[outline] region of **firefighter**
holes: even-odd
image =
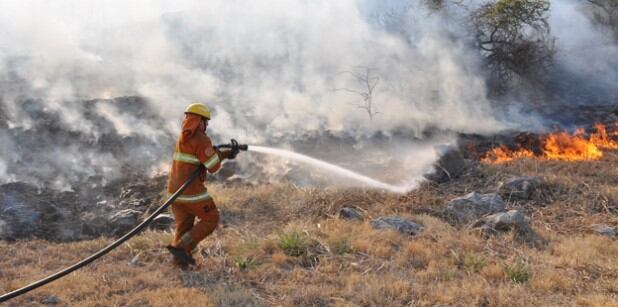
[[[212,197],[204,185],[207,173],[216,173],[221,166],[221,162],[226,159],[234,159],[238,153],[238,150],[233,150],[220,151],[213,147],[211,140],[205,132],[212,113],[203,103],[193,103],[186,108],[181,133],[178,138],[173,156],[173,162],[169,176],[167,192],[170,195],[180,188],[197,166],[201,164],[205,166],[204,172],[175,201],[171,206],[175,219],[176,226],[174,240],[166,247],[173,256],[175,262],[181,266],[194,265],[196,260],[191,256],[199,243],[214,231],[219,222],[219,212]]]

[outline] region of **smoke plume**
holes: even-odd
[[[401,179],[410,180],[425,168],[414,163],[414,142],[426,137],[427,131],[442,131],[447,135],[435,142],[449,141],[448,132],[486,133],[530,123],[523,116],[512,117],[498,116],[487,95],[481,56],[470,41],[473,30],[465,20],[467,11],[456,4],[448,4],[441,12],[430,9],[421,1],[191,1],[131,1],[74,1],[61,2],[10,1],[0,2],[0,145],[0,173],[2,182],[27,181],[68,189],[85,178],[99,178],[97,182],[116,179],[133,172],[148,174],[166,167],[186,104],[202,100],[213,109],[214,117],[209,128],[218,143],[233,137],[244,142],[282,147],[327,135],[352,140],[347,148],[337,148],[340,155],[360,155],[358,159],[345,159],[352,169],[365,170],[363,158],[391,154],[383,150],[397,142],[408,148],[391,157],[404,167]],[[580,69],[581,63],[574,60],[580,43],[596,50],[595,42],[584,39],[595,29],[580,27],[575,35],[561,30],[560,24],[579,13],[568,0],[554,1],[552,20],[559,44],[566,42],[561,59],[568,71],[591,75],[594,71]],[[588,69],[603,69],[603,55],[615,53],[615,41],[604,54],[586,55],[598,62]],[[377,135],[385,139],[380,146],[368,141]],[[309,148],[305,148],[319,156],[324,147]],[[424,152],[423,165],[431,163]]]

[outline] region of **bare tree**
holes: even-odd
[[[374,116],[382,113],[377,111],[374,105],[373,98],[374,91],[381,78],[377,76],[371,76],[374,69],[364,66],[358,66],[352,71],[344,71],[343,74],[348,74],[354,77],[360,84],[362,88],[361,90],[357,90],[348,88],[335,88],[334,91],[344,91],[356,94],[362,96],[362,101],[358,103],[351,103],[355,106],[366,111],[370,119],[373,120]]]

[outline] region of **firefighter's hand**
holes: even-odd
[[[234,149],[229,150],[228,157],[229,161],[230,160],[236,159],[235,158],[238,154],[239,153],[239,149],[238,148],[234,148]]]

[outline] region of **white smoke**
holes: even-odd
[[[11,174],[8,168],[8,164],[12,162],[17,158],[17,154],[13,150],[15,147],[12,140],[8,137],[0,134],[0,144],[4,145],[0,147],[0,184],[10,183],[15,181],[15,175]]]
[[[0,160],[0,174],[4,174],[2,175],[4,176],[0,177],[0,184],[9,183],[14,181],[15,180],[14,176],[8,176],[6,175],[8,170],[6,163],[2,160]]]
[[[558,43],[558,49],[556,57],[557,64],[566,69],[569,74],[580,77],[578,81],[593,84],[594,89],[586,88],[590,91],[599,90],[606,90],[610,97],[605,97],[605,103],[615,103],[618,98],[618,42],[614,41],[611,35],[607,35],[595,28],[589,17],[585,15],[587,2],[568,0],[552,1],[552,14],[549,20],[552,30],[552,34],[556,36]]]
[[[476,70],[474,55],[449,38],[441,16],[428,15],[421,4],[409,12],[408,42],[372,25],[369,16],[360,12],[358,2],[349,1],[264,1],[248,3],[237,1],[186,1],[174,6],[161,2],[131,2],[67,1],[55,4],[33,1],[1,3],[0,26],[9,34],[0,39],[4,63],[20,57],[24,65],[13,67],[14,73],[28,82],[30,91],[21,95],[44,99],[52,110],[64,108],[62,120],[74,128],[85,123],[68,102],[83,99],[136,94],[148,98],[168,121],[165,129],[175,133],[182,108],[191,101],[200,100],[229,115],[234,122],[232,128],[250,130],[254,139],[281,133],[289,134],[309,130],[329,130],[356,133],[386,132],[404,127],[418,132],[430,125],[457,131],[494,131],[497,123],[492,119],[482,80]],[[381,113],[370,122],[365,112],[354,105],[362,98],[352,93],[331,90],[343,86],[361,91],[364,85],[343,73],[357,66],[372,67],[380,81],[373,96],[375,108]],[[9,105],[13,97],[3,97]]]
[[[37,101],[44,106],[42,112],[57,114],[59,123],[65,130],[89,134],[88,141],[102,136],[101,125],[94,123],[90,111],[109,122],[120,137],[142,137],[160,144],[177,134],[184,107],[192,101],[204,101],[214,110],[214,118],[209,128],[221,141],[233,137],[249,143],[259,144],[325,132],[359,138],[377,134],[389,136],[399,132],[420,137],[429,129],[487,134],[513,125],[510,121],[496,120],[486,92],[480,56],[468,41],[473,30],[463,20],[467,13],[454,4],[441,12],[429,11],[422,1],[391,0],[291,1],[197,1],[95,1],[73,0],[51,2],[27,1],[0,1],[0,100],[9,126],[27,131],[36,125],[36,110],[24,109],[24,101]],[[134,95],[144,97],[161,120],[147,120],[118,106],[84,104],[84,100]],[[71,148],[87,174],[103,172],[115,176],[120,174],[109,169],[118,165],[117,157],[92,158],[96,151]],[[358,108],[368,87],[352,74],[371,68],[371,77],[380,78],[371,97],[376,114],[371,121],[365,109]],[[136,149],[136,156],[122,158],[137,160],[144,154],[156,166],[170,154],[160,149],[169,145]],[[560,43],[570,39],[561,33],[560,24],[574,12],[559,5],[552,16]],[[17,152],[19,140],[3,142],[0,171],[6,170],[12,158],[8,152]],[[71,161],[62,158],[49,162],[63,166]],[[567,54],[578,47],[566,45]],[[573,61],[573,70],[578,70],[578,64]],[[554,3],[571,3],[565,0]]]

